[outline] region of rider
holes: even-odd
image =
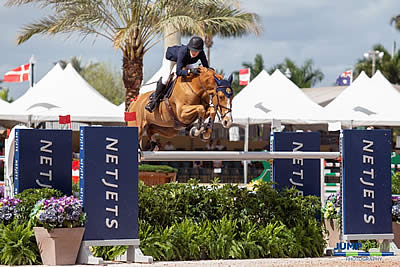
[[[209,68],[209,65],[207,59],[203,50],[204,42],[202,38],[195,36],[190,39],[188,45],[184,45],[168,47],[166,54],[166,58],[170,63],[170,67],[164,71],[163,75],[162,75],[157,83],[157,87],[155,91],[154,95],[146,106],[145,109],[150,112],[153,112],[158,105],[159,101],[165,93],[166,85],[171,71],[176,64],[176,72],[177,76],[187,76],[191,74],[198,75],[200,74],[200,70],[197,68],[184,70],[183,68],[188,65],[193,64],[200,60],[203,67]]]

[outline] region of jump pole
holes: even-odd
[[[234,151],[215,151],[211,152],[205,151],[159,151],[155,152],[147,151],[142,151],[141,161],[191,161],[198,160],[211,161],[215,160],[226,161],[258,160],[281,159],[291,159],[295,158],[302,159],[335,159],[341,156],[340,152],[256,152]]]

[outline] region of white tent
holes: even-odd
[[[360,75],[354,83],[343,91],[338,97],[325,107],[328,112],[335,115],[336,118],[349,126],[395,126],[400,125],[400,118],[398,115],[398,103],[400,103],[400,94],[385,78],[380,71],[378,71],[371,79],[367,77],[365,73],[361,73]]]
[[[24,95],[10,105],[15,109],[29,115],[31,122],[52,121],[58,121],[58,115],[71,115],[71,121],[77,122],[112,123],[123,123],[123,115],[119,110],[117,106],[111,103],[85,81],[75,70],[69,63],[64,72],[58,64],[54,68],[33,87],[28,90]]]
[[[232,108],[233,110],[233,123],[244,125],[248,123],[252,124],[265,123],[270,123],[274,120],[278,120],[285,124],[312,124],[325,123],[329,120],[330,116],[324,112],[324,109],[309,98],[291,81],[277,69],[269,78],[265,73],[260,73],[248,86],[252,90],[244,96],[233,102]]]
[[[252,100],[253,99],[265,89],[264,85],[269,81],[270,75],[264,70],[263,70],[251,81],[250,81],[248,85],[241,90],[238,94],[234,96],[232,103],[232,107],[234,108],[241,105],[241,103],[245,103]],[[235,113],[233,113],[234,117]]]

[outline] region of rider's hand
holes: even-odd
[[[196,75],[196,76],[200,75],[200,68],[193,68],[195,69],[190,69],[190,73]]]

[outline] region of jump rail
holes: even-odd
[[[141,159],[143,161],[192,161],[201,160],[205,161],[210,160],[231,161],[254,160],[283,159],[322,159],[320,158],[329,159],[335,159],[341,156],[339,152],[255,152],[233,151],[215,151],[211,152],[205,151],[159,151],[155,152],[147,151],[143,151]]]

